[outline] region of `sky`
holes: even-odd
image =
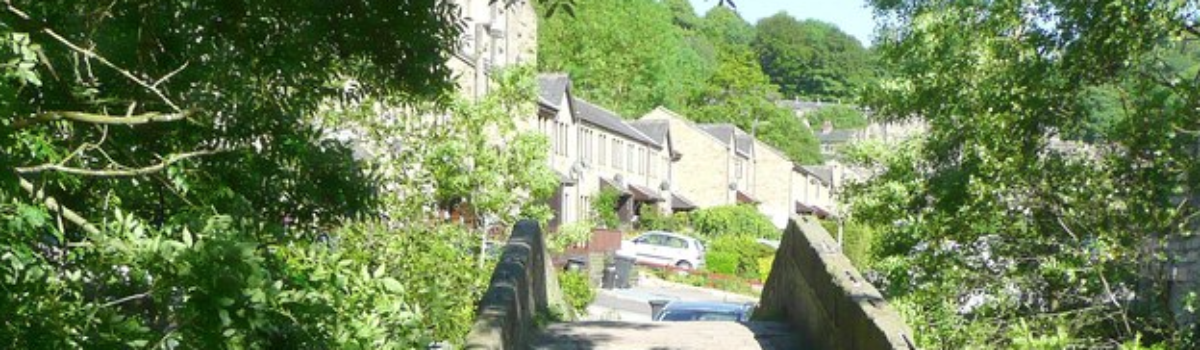
[[[794,17],[801,20],[811,18],[835,24],[845,32],[857,38],[865,46],[870,46],[874,25],[872,11],[866,7],[865,1],[861,0],[733,0],[737,11],[745,19],[752,24],[756,23],[759,19],[773,15],[781,11],[787,12]],[[690,0],[696,10],[701,15],[716,5],[718,0]]]

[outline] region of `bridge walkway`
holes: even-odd
[[[533,349],[556,350],[707,350],[763,349],[767,350],[806,349],[786,324],[770,322],[739,323],[735,322],[646,322],[624,321],[584,321],[550,325],[540,333],[534,343]]]

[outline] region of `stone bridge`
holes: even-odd
[[[699,322],[687,323],[596,321],[538,325],[553,305],[562,305],[562,300],[538,225],[528,220],[517,224],[492,277],[489,288],[479,304],[477,319],[467,340],[468,349],[756,349],[916,349],[911,331],[875,288],[869,284],[840,252],[836,243],[818,223],[806,218],[796,217],[790,221],[752,321],[747,323],[725,322]]]

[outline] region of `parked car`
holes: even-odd
[[[704,321],[723,321],[748,322],[753,309],[753,304],[740,304],[716,302],[696,302],[672,301],[663,307],[663,309],[653,316],[654,321],[677,322]]]
[[[631,240],[622,242],[620,254],[635,256],[637,263],[644,264],[666,266],[673,266],[684,269],[695,269],[704,266],[705,246],[697,239],[669,232],[659,231],[649,231]]]

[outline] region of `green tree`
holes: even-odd
[[[757,35],[753,45],[758,54],[764,71],[771,77],[771,81],[780,86],[782,93],[787,96],[800,96],[819,99],[853,99],[857,89],[863,88],[871,80],[873,71],[869,53],[856,38],[843,32],[835,25],[815,20],[799,21],[784,12],[760,20],[756,25]]]
[[[663,3],[647,0],[620,2],[592,0],[578,0],[575,5],[576,17],[554,16],[539,23],[539,71],[564,71],[571,75],[577,92],[583,97],[611,109],[628,118],[638,117],[660,105],[675,108],[683,106],[688,96],[700,87],[711,68],[703,49],[705,45],[689,43],[687,31],[674,24],[676,12]]]
[[[824,123],[828,121],[836,129],[858,129],[867,127],[869,122],[864,114],[853,107],[844,105],[833,105],[818,109],[805,115],[811,127],[818,130],[824,126]]]
[[[1073,347],[1121,343],[1140,336],[1178,348],[1196,346],[1169,316],[1164,276],[1148,272],[1143,266],[1159,261],[1141,247],[1187,232],[1194,209],[1180,200],[1193,195],[1198,172],[1194,151],[1195,133],[1180,131],[1199,122],[1196,73],[1164,59],[1188,40],[1196,40],[1194,5],[1177,2],[1117,1],[1100,6],[1088,1],[1035,2],[875,1],[871,3],[887,21],[879,44],[885,59],[895,66],[894,75],[867,94],[868,106],[889,121],[921,116],[931,126],[922,144],[898,155],[881,157],[883,173],[854,192],[854,216],[880,228],[875,266],[884,278],[885,291],[917,329],[921,346],[958,348],[1017,345],[1017,339],[1051,339],[1064,328]],[[1089,102],[1097,88],[1119,95],[1120,118],[1113,118],[1102,143],[1092,146],[1056,143],[1057,134],[1094,120]],[[1028,336],[1006,338],[1007,330]]]
[[[757,138],[781,151],[794,161],[804,164],[816,164],[821,162],[819,143],[811,130],[805,127],[791,111],[775,105],[772,101],[776,89],[759,67],[751,51],[745,50],[722,52],[719,69],[708,81],[704,90],[693,98],[692,107],[686,114],[693,120],[707,123],[726,122],[731,123],[748,132],[753,132]]]

